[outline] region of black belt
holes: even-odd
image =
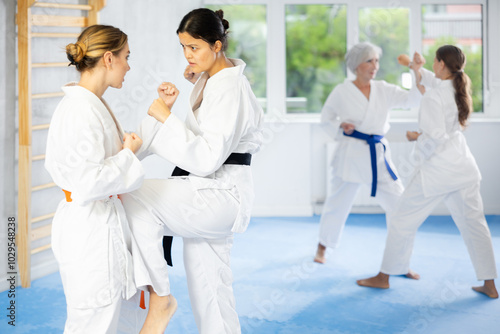
[[[252,154],[248,153],[231,153],[224,163],[226,165],[246,165],[250,167]],[[172,261],[171,254],[171,250],[173,238],[172,236],[163,236],[163,243],[164,257],[168,265],[173,266]],[[172,173],[172,176],[186,176],[190,174],[189,172],[180,168],[176,166]]]
[[[226,160],[223,165],[245,165],[250,166],[251,162],[252,155],[249,153],[232,153]],[[172,176],[186,176],[190,174],[191,173],[187,171],[176,166],[172,172]]]

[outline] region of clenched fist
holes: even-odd
[[[175,102],[179,94],[179,90],[177,89],[175,85],[169,82],[163,82],[157,89],[159,96],[165,103],[168,108],[171,109]]]
[[[200,75],[200,73],[196,73],[192,71],[191,67],[188,65],[185,70],[184,75],[185,78],[189,81],[194,84],[198,79]]]
[[[149,106],[148,115],[149,115],[153,117],[158,121],[162,123],[164,123],[171,113],[170,110],[164,101],[160,98],[154,100],[150,107]]]
[[[122,149],[129,148],[132,152],[136,153],[142,145],[142,140],[137,134],[133,133],[129,134],[130,133],[125,133],[123,139],[123,144]]]

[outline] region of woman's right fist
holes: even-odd
[[[399,64],[403,66],[409,66],[410,64],[410,60],[409,56],[405,54],[400,54],[397,59]]]
[[[194,84],[198,79],[200,75],[200,73],[197,73],[193,72],[190,66],[191,65],[188,65],[185,70],[184,75],[185,78],[189,81]]]
[[[171,110],[176,100],[179,95],[179,91],[173,83],[168,82],[164,82],[158,87],[157,91],[159,95],[160,98],[165,102],[166,106]]]
[[[133,152],[136,153],[142,145],[142,140],[137,134],[133,133],[129,134],[130,133],[125,133],[123,139],[123,149],[128,148]]]

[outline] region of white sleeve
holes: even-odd
[[[408,109],[419,106],[422,96],[415,83],[410,90],[405,90],[398,86],[384,82],[385,86],[390,90],[390,94],[388,98],[389,106],[388,104],[389,109],[399,108]]]
[[[338,106],[338,92],[335,88],[330,94],[325,102],[321,112],[321,127],[331,138],[335,139],[336,136],[339,130],[340,124],[341,122],[338,115],[336,111],[336,106]]]
[[[441,83],[442,80],[436,78],[433,72],[426,69],[422,67],[420,70],[420,74],[422,75],[422,78],[420,83],[426,88],[430,88],[430,89],[434,88]]]
[[[72,192],[72,199],[77,202],[85,203],[90,201],[107,198],[111,195],[126,193],[139,188],[144,178],[144,171],[142,165],[133,152],[128,149],[124,149],[112,156],[106,158],[104,145],[106,130],[98,117],[92,111],[88,110],[72,110],[72,117],[67,117],[59,123],[55,124],[55,128],[50,128],[47,146],[47,157],[45,165],[55,182],[65,190]]]
[[[200,126],[200,134],[196,134],[190,129],[176,115],[171,114],[159,130],[150,147],[151,152],[155,153],[181,168],[199,176],[206,176],[216,171],[233,151],[237,146],[247,125],[248,112],[251,108],[243,97],[241,89],[237,85],[228,90],[214,92],[205,96],[202,105],[204,116]]]
[[[136,153],[139,160],[142,160],[148,156],[152,154],[150,147],[152,142],[162,125],[162,123],[158,121],[153,117],[147,115],[142,121],[139,126],[135,133],[142,139],[143,143],[140,148]]]

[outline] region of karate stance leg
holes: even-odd
[[[125,208],[130,225],[133,240],[132,245],[132,254],[134,265],[134,275],[136,286],[140,289],[148,291],[148,286],[154,286],[156,293],[160,296],[166,296],[170,294],[170,288],[167,265],[163,257],[162,241],[165,230],[164,226],[155,222],[150,213],[144,205],[128,194],[123,194],[121,198]]]
[[[136,285],[141,289],[149,291],[149,305],[146,318],[144,324],[140,333],[152,333],[164,331],[177,308],[177,303],[174,297],[170,293],[170,288],[166,263],[163,257],[162,242],[165,229],[163,225],[156,223],[147,209],[142,203],[136,200],[130,195],[126,194],[121,196],[125,208],[129,219],[132,236],[132,253],[134,264],[134,274]],[[152,288],[154,283],[155,289]]]
[[[381,269],[379,274],[373,277],[356,281],[359,285],[378,288],[389,288],[389,275],[405,275],[410,272],[409,265],[413,249],[414,241],[417,230],[438,204],[443,200],[444,196],[425,197],[423,193],[420,174],[417,174],[412,180],[401,197],[394,212],[387,214],[387,227],[388,231]]]
[[[177,309],[177,302],[175,298],[170,294],[166,296],[159,296],[151,286],[148,286],[149,296],[149,306],[147,316],[143,326],[140,332],[141,334],[158,333],[163,333],[167,327],[170,320]]]
[[[443,200],[444,196],[430,197],[425,197],[423,192],[420,174],[418,174],[411,181],[401,198],[395,211],[388,214],[387,225],[388,231],[382,264],[381,268],[381,272],[390,275],[402,275],[408,273],[410,260],[412,254],[416,232],[421,225],[428,217],[439,203]]]
[[[375,198],[379,204],[385,211],[386,219],[387,220],[389,215],[396,209],[400,198],[404,190],[404,188],[400,180],[395,181],[391,180],[389,184],[385,183],[380,183],[378,186],[376,196]],[[419,280],[420,279],[420,275],[416,273],[409,269],[405,275],[407,278]]]
[[[234,237],[230,236],[225,238],[216,239],[184,238],[184,263],[186,271],[189,294],[196,323],[200,334],[230,334],[241,333],[240,323],[235,307],[235,300],[232,285],[233,279],[230,264],[230,254]]]
[[[375,199],[385,212],[386,216],[394,211],[396,208],[400,198],[404,191],[404,188],[401,181],[399,179],[395,181],[391,179],[389,183],[385,182],[379,182],[377,186],[377,191]]]
[[[490,231],[483,213],[483,206],[478,183],[468,188],[452,193],[445,199],[445,203],[449,210],[455,223],[460,231],[465,243],[470,257],[475,270],[477,279],[486,281],[484,287],[473,287],[474,290],[485,294],[492,298],[498,298],[498,293],[495,286],[494,281],[497,275],[495,260]]]
[[[122,197],[137,247],[133,253],[137,286],[153,286],[151,301],[166,301],[158,297],[164,297],[169,294],[168,274],[161,244],[163,235],[181,236],[185,238],[185,251],[188,255],[185,261],[191,267],[191,259],[196,270],[203,268],[202,273],[193,280],[196,287],[199,282],[206,282],[206,276],[210,278],[221,292],[219,305],[224,321],[221,333],[229,333],[238,332],[240,327],[234,306],[234,298],[231,285],[226,289],[222,288],[228,281],[219,269],[214,275],[212,266],[200,265],[197,257],[205,255],[207,261],[213,261],[215,268],[225,268],[223,272],[229,272],[229,283],[233,282],[229,265],[230,248],[225,240],[232,237],[231,229],[235,221],[239,205],[237,192],[233,189],[196,188],[187,178],[173,178],[165,180],[146,180],[140,189]],[[202,316],[196,318],[201,330],[220,328],[219,324],[221,316],[214,311],[202,313]],[[204,305],[204,289],[189,289],[194,309],[201,309],[198,304]],[[186,245],[191,243],[188,239],[203,240],[209,247],[198,254],[200,246],[195,243],[193,251]],[[218,263],[224,253],[227,258]],[[223,246],[219,245],[219,240],[224,240]],[[188,256],[194,251],[196,256]],[[223,305],[233,305],[229,308]]]
[[[328,194],[324,204],[320,221],[319,238],[318,250],[314,261],[320,263],[325,263],[326,261],[324,254],[326,247],[334,248],[338,247],[341,235],[355,198],[361,184],[345,182],[340,178],[335,176],[331,182],[328,189]]]

